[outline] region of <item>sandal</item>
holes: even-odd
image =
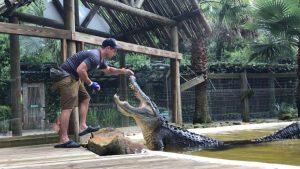
[[[69,140],[68,142],[60,144],[55,145],[54,148],[76,148],[80,147],[80,144],[79,144],[72,140]]]
[[[86,129],[79,133],[79,136],[82,136],[87,134],[90,133],[98,131],[100,128],[100,126],[94,127],[88,126]]]

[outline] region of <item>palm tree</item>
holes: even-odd
[[[195,86],[195,97],[196,95],[195,104],[195,111],[193,115],[193,123],[204,123],[211,122],[211,118],[208,112],[207,97],[207,82],[205,79],[205,81]],[[204,41],[202,39],[192,40],[191,60],[191,63],[193,71],[198,75],[203,74],[204,78],[206,79],[207,75],[207,66],[208,62],[207,55],[205,49]]]
[[[299,70],[300,62],[300,12],[299,7],[300,3],[299,0],[257,0],[254,5],[255,5],[255,13],[257,20],[257,26],[263,30],[264,30],[279,38],[284,37],[284,40],[288,40],[289,44],[294,45],[292,46],[298,47],[297,60],[298,68],[297,72],[298,78],[299,83],[300,80],[300,68]],[[298,116],[300,116],[300,86],[298,82],[297,88],[295,95],[296,99],[296,103],[298,110]]]
[[[226,42],[233,41],[233,38],[236,37],[243,38],[241,31],[241,26],[248,18],[248,4],[247,6],[248,0],[221,0],[219,1],[201,1],[201,5],[207,7],[206,12],[208,14],[209,18],[212,22],[213,32],[213,38],[216,44],[215,51],[215,56],[218,61],[223,60],[224,50],[226,47]]]

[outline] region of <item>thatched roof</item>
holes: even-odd
[[[184,40],[202,38],[206,35],[209,35],[211,31],[203,16],[199,7],[198,0],[76,0],[82,2],[84,6],[91,9],[83,22],[76,26],[76,31],[102,36],[114,37],[119,40],[141,45],[170,50],[170,33],[171,27],[177,25],[179,32],[179,41],[183,42]],[[14,13],[13,15],[26,22],[30,22],[61,29],[64,27],[63,23],[56,20],[38,17],[21,13]],[[95,15],[96,12],[101,16],[110,27],[110,33],[100,31],[100,27],[96,30],[92,30],[88,25]],[[61,18],[64,18],[63,0],[51,0]],[[81,9],[75,9],[75,14]],[[27,2],[35,0],[23,0]],[[82,15],[81,11],[78,15]]]
[[[111,29],[111,36],[121,40],[146,46],[149,46],[158,48],[167,49],[167,44],[170,44],[170,26],[162,25],[149,19],[122,12],[118,10],[110,9],[106,7],[100,6],[97,13],[104,18],[106,22],[110,25]],[[179,41],[194,38],[204,38],[202,37],[210,31],[204,29],[208,29],[205,21],[197,4],[197,0],[144,0],[141,9],[169,18],[178,22],[179,34]],[[95,4],[87,2],[83,0],[85,6],[91,9],[97,6]],[[124,2],[124,0],[119,0],[119,2]]]

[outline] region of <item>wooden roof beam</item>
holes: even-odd
[[[132,7],[124,4],[117,1],[109,0],[85,0],[87,1],[94,4],[116,10],[137,16],[149,19],[163,25],[176,25],[177,23],[176,21],[163,16],[158,15],[150,12]]]
[[[128,0],[121,0],[124,4],[129,5],[129,4]]]
[[[46,18],[40,17],[33,15],[23,13],[19,13],[15,12],[12,16],[18,17],[19,20],[25,22],[31,23],[43,26],[51,27],[60,29],[64,29],[64,24],[61,23],[55,20],[50,19]],[[111,37],[111,34],[104,32],[99,31],[87,28],[85,28],[80,26],[76,26],[76,31],[77,31],[90,34],[97,36],[107,37]]]
[[[143,27],[136,29],[125,32],[119,33],[121,34],[116,35],[117,38],[124,38],[125,36],[129,36],[135,34],[145,33],[145,32],[153,30],[160,27],[161,26],[155,25],[151,25],[149,26]],[[200,9],[197,9],[192,11],[188,13],[187,13],[172,17],[172,19],[178,22],[179,25],[180,23],[181,22],[185,20],[190,19],[191,19],[191,18],[199,16],[200,12]]]
[[[61,17],[62,20],[64,20],[64,9],[62,4],[61,4],[59,0],[52,0],[52,2],[58,12]]]
[[[123,50],[146,54],[149,55],[164,57],[174,59],[182,59],[182,54],[177,52],[168,51],[160,49],[143,46],[125,42],[119,41],[118,42],[118,43],[121,47],[122,45]],[[72,40],[84,42],[92,44],[99,45],[105,40],[105,38],[97,36],[94,36],[82,33],[77,32],[73,32],[75,33],[72,33]]]
[[[83,33],[77,32],[73,32],[69,30],[58,29],[50,28],[45,28],[33,26],[26,25],[14,24],[2,22],[0,22],[0,33],[13,34],[28,36],[33,36],[38,37],[58,39],[64,39],[83,42],[99,45],[105,40],[105,38],[97,36],[90,35]],[[172,59],[182,59],[182,54],[177,52],[168,51],[160,49],[143,46],[130,43],[129,43],[118,41],[118,42],[123,48],[123,50],[135,52],[150,55],[164,57]]]
[[[199,16],[201,23],[205,29],[206,33],[209,35],[213,34],[212,33],[212,31],[205,18],[201,11],[201,9],[199,7],[198,0],[191,0],[192,5],[194,9],[199,9]]]
[[[90,10],[90,11],[82,23],[81,26],[86,28],[97,12],[97,11],[99,8],[100,7],[96,5],[91,9]]]
[[[2,22],[0,22],[0,33],[14,34],[27,36],[31,36],[47,38],[62,39],[71,39],[72,37],[72,36],[71,32],[67,30],[50,28],[45,28],[33,26],[26,25],[14,24]]]

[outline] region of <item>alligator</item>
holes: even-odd
[[[130,76],[130,87],[135,94],[136,98],[140,101],[140,105],[137,107],[132,106],[126,101],[121,101],[117,94],[114,95],[114,100],[117,106],[118,111],[122,114],[126,116],[131,117],[135,120],[136,124],[140,127],[145,141],[145,145],[151,150],[159,150],[170,151],[187,149],[191,150],[202,149],[220,149],[227,148],[232,146],[250,144],[256,144],[260,143],[286,139],[300,139],[300,123],[296,122],[270,135],[250,140],[226,141],[222,141],[202,135],[194,133],[182,128],[169,124],[167,120],[162,116],[157,106],[141,89],[136,80],[135,76]]]

